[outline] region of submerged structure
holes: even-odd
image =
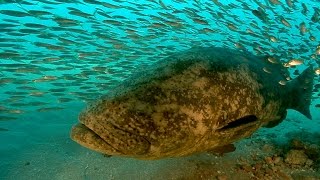
[[[233,142],[249,136],[262,126],[271,127],[275,126],[285,119],[287,109],[294,109],[311,119],[309,108],[313,84],[314,71],[310,66],[297,79],[290,80],[287,70],[281,63],[267,56],[255,56],[251,54],[229,49],[211,47],[209,48],[196,48],[175,54],[157,63],[149,69],[139,72],[119,85],[109,93],[96,101],[80,114],[79,119],[80,123],[72,127],[71,136],[73,140],[88,148],[105,154],[130,157],[141,159],[158,159],[168,157],[179,157],[201,152],[228,149]]]

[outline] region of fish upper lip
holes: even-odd
[[[98,136],[100,136],[98,137],[111,147],[122,154],[126,154],[122,152],[121,153],[121,149],[120,151],[118,148],[116,148],[111,144],[107,142],[104,138],[99,135],[99,133],[94,130],[90,128],[85,124],[81,122],[79,123],[82,124],[84,126],[93,133]]]
[[[79,124],[83,125],[85,127],[93,133],[98,136],[105,142],[107,143],[97,132],[87,126],[85,123],[81,122]],[[109,145],[111,146],[110,143]],[[114,147],[113,146],[113,148],[114,148]]]

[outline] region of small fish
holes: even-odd
[[[65,95],[65,93],[49,93],[54,96],[61,97]]]
[[[278,82],[280,85],[284,85],[283,86],[287,84],[287,81],[285,80],[281,80]]]
[[[86,3],[96,5],[101,5],[102,2],[94,0],[82,0]]]
[[[198,18],[194,18],[192,19],[195,23],[205,25],[209,25],[209,23],[205,20]]]
[[[32,96],[40,97],[44,95],[45,93],[46,92],[35,91],[34,92],[30,92],[29,95]]]
[[[294,4],[293,5],[293,0],[286,0],[286,5],[287,3],[288,7],[293,8]]]
[[[303,3],[301,3],[303,9],[302,9],[301,13],[305,15],[306,17],[308,10],[307,6]]]
[[[24,12],[12,10],[0,10],[0,13],[6,15],[14,17],[27,17],[31,15],[29,14]]]
[[[50,89],[47,91],[54,92],[64,92],[68,89],[64,88],[56,88],[54,89]]]
[[[38,17],[47,15],[51,15],[53,14],[47,11],[37,10],[28,10],[28,14],[33,15],[31,16]]]
[[[49,104],[45,102],[41,102],[39,101],[40,102],[35,101],[36,102],[30,102],[26,104],[29,106],[43,106]]]
[[[212,3],[213,1],[215,5],[221,7],[223,7],[223,4],[220,3],[219,0],[212,0]]]
[[[0,87],[2,85],[11,83],[15,81],[15,78],[0,78]]]
[[[0,126],[0,131],[9,131],[9,130],[5,128],[1,128]]]
[[[303,64],[303,60],[297,59],[293,59],[291,60],[286,63],[284,63],[284,67],[288,67],[295,66]]]
[[[54,21],[60,25],[60,27],[67,27],[74,26],[78,26],[80,23],[78,20],[65,18],[59,17],[58,16],[54,18],[53,21]]]
[[[162,8],[166,10],[170,9],[168,7],[168,6],[165,5],[162,0],[159,0],[159,3]]]
[[[256,9],[258,10],[253,10],[251,11],[253,15],[254,15],[259,18],[259,19],[265,23],[267,23],[268,22],[267,15],[261,8]]]
[[[316,75],[320,75],[320,68],[317,68],[314,70]]]
[[[41,108],[37,109],[38,112],[42,112],[53,111],[62,110],[65,108],[59,107],[43,107],[45,108]]]
[[[80,10],[73,8],[69,8],[71,7],[67,8],[70,9],[69,14],[71,14],[79,17],[86,18],[92,18],[93,15],[83,12]]]
[[[268,68],[264,67],[263,70],[265,72],[271,74],[271,72]]]
[[[6,51],[8,52],[0,52],[0,58],[8,59],[11,58],[18,57],[21,55],[17,52],[12,52]]]
[[[316,40],[315,36],[311,35],[309,37],[310,42],[311,41],[315,41]]]
[[[33,82],[44,82],[53,81],[59,79],[55,76],[43,76],[42,78],[34,79]]]
[[[61,103],[69,102],[73,100],[74,99],[68,98],[58,98],[58,102]]]
[[[301,24],[300,22],[299,28],[301,36],[302,35],[303,35],[308,31],[306,27],[306,25],[303,21]]]
[[[235,45],[234,46],[238,49],[247,50],[245,48],[241,43],[237,42],[233,44]]]
[[[119,9],[123,7],[112,4],[104,2],[101,2],[101,5],[107,8],[114,9]]]
[[[273,42],[278,42],[278,39],[274,36],[270,35],[272,36],[269,36],[269,40]]]
[[[267,56],[267,60],[272,63],[274,64],[278,64],[280,62],[274,57],[269,56],[268,58]]]
[[[281,15],[280,20],[280,22],[287,27],[291,28],[291,24],[283,17]]]
[[[311,19],[311,21],[315,23],[319,22],[319,21],[320,17],[319,19],[320,14],[320,10],[318,8],[314,7],[314,13]]]
[[[48,49],[49,50],[61,50],[64,48],[61,46],[59,46],[51,44],[39,42],[34,42],[34,46],[35,45],[39,47],[43,47]]]
[[[26,90],[39,90],[37,88],[29,86],[19,86],[21,87],[17,87],[17,89]]]
[[[280,4],[282,3],[277,0],[269,0],[269,2],[273,5],[282,5]]]
[[[47,29],[48,27],[44,25],[35,23],[26,23],[22,25],[26,26],[24,27],[32,28],[43,29]]]
[[[6,116],[0,116],[0,121],[7,121],[16,120],[17,118],[16,117]]]
[[[22,110],[16,109],[11,109],[13,110],[8,110],[8,113],[11,114],[21,114],[26,113]]]
[[[320,55],[320,45],[318,46],[317,47],[315,53],[316,55]]]
[[[227,27],[231,30],[234,31],[238,31],[238,28],[232,23],[227,23]]]

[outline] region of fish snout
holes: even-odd
[[[98,123],[93,126],[91,126],[94,130],[96,134],[97,134],[106,142],[111,146],[120,152],[125,156],[131,156],[129,157],[135,156],[144,155],[148,153],[150,148],[150,143],[143,137],[137,134],[132,133],[127,131],[120,127],[116,125],[115,126],[113,121],[104,121],[106,122]]]
[[[79,114],[80,125],[74,126],[71,135],[74,140],[80,144],[86,147],[109,155],[126,156],[136,156],[143,155],[148,153],[150,147],[150,143],[143,137],[138,134],[136,134],[129,132],[117,125],[115,121],[107,118],[104,118],[100,115],[94,114],[87,111],[84,111]],[[104,145],[101,148],[101,142]]]
[[[75,125],[74,125],[71,130],[70,136],[72,140],[85,147],[105,154],[111,155],[121,155],[121,152],[118,151],[111,146],[107,143],[100,137],[95,133],[84,125],[80,123]]]

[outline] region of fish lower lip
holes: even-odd
[[[71,133],[70,135],[72,140],[73,140],[83,146],[88,148],[105,154],[114,155],[121,155],[122,153],[120,152],[105,141],[96,133],[83,124],[81,123],[79,123],[72,127]]]
[[[71,137],[77,142],[82,145],[86,147],[109,155],[136,156],[144,155],[149,151],[150,145],[149,141],[142,136],[127,131],[116,126],[109,121],[99,122],[100,121],[92,122],[81,119],[80,124],[75,126],[72,131]],[[73,134],[79,136],[73,138]]]

